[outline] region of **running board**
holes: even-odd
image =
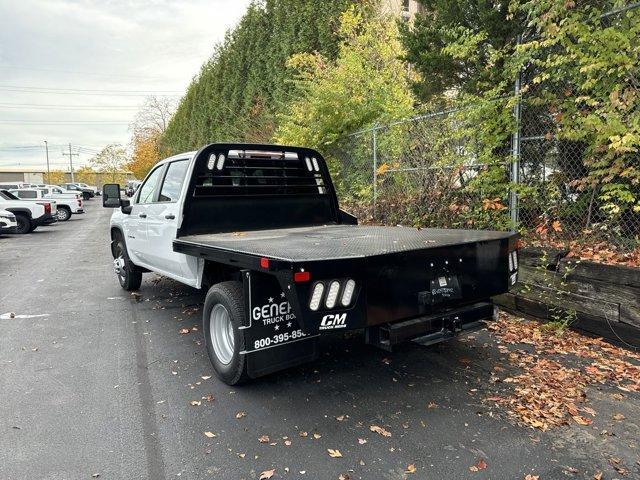
[[[451,339],[463,332],[467,332],[479,329],[485,326],[485,321],[495,319],[496,307],[490,302],[483,302],[442,313],[421,317],[390,324],[385,324],[366,328],[365,335],[366,343],[391,352],[394,346],[407,341],[413,341],[422,345],[430,345]]]

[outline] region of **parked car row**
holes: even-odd
[[[50,225],[59,221],[68,221],[72,216],[85,213],[84,201],[95,196],[98,188],[81,184],[63,184],[59,185],[39,184],[30,184],[22,182],[0,183],[0,234],[6,233],[27,234],[41,226]]]

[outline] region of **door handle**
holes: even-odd
[[[139,216],[141,218],[147,218],[147,215],[143,213],[140,213]]]
[[[175,219],[175,215],[173,214],[167,214],[169,215],[165,215],[165,219],[171,220]]]

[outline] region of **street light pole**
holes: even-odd
[[[50,172],[49,155],[48,148],[48,144],[47,140],[44,140],[46,153],[47,173],[47,183],[50,184],[51,184]]]

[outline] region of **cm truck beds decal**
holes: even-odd
[[[310,336],[303,332],[289,303],[286,299],[285,295],[275,277],[254,272],[247,271],[242,275],[245,284],[246,316],[245,324],[241,328],[245,337],[245,349],[241,353],[246,354],[317,337],[317,335]]]

